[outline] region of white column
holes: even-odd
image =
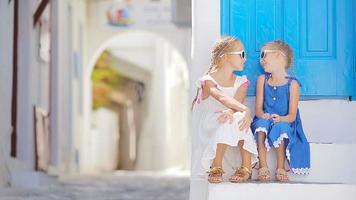
[[[37,89],[38,61],[37,63],[38,54],[37,37],[35,29],[33,27],[33,15],[36,6],[34,1],[19,1],[19,29],[18,52],[18,80],[17,123],[17,158],[20,160],[25,162],[28,167],[34,169],[35,161],[34,127],[33,106],[37,98]]]
[[[166,81],[167,69],[166,69],[169,62],[169,51],[168,44],[164,42],[160,39],[156,39],[156,64],[153,68],[153,89],[151,99],[151,101],[155,102],[153,110],[150,111],[153,112],[153,116],[152,121],[155,125],[153,129],[152,136],[152,169],[158,170],[166,168],[167,162],[167,156],[169,156],[167,149],[167,138],[169,131],[167,127],[169,122],[167,117],[168,101],[167,92],[168,86]]]
[[[192,7],[193,12],[192,17],[192,25],[193,23],[192,32],[192,61],[190,70],[190,91],[191,101],[196,93],[195,80],[200,76],[208,70],[210,62],[210,52],[213,45],[216,40],[220,35],[220,1],[209,1],[208,3],[204,0],[194,0]],[[207,185],[205,181],[191,181],[190,190],[190,200],[203,200],[207,199]]]
[[[190,92],[192,99],[196,91],[195,82],[199,76],[203,75],[208,69],[210,64],[210,54],[212,47],[214,43],[220,36],[220,1],[209,1],[209,3],[203,0],[194,0],[192,7],[193,12],[192,17],[192,61],[190,71],[190,86],[191,90]]]
[[[11,107],[12,85],[12,74],[13,66],[12,62],[13,54],[13,16],[14,12],[13,6],[13,2],[9,4],[7,1],[0,1],[0,27],[8,27],[1,29],[0,34],[0,52],[2,52],[0,55],[0,94],[1,98],[0,109],[0,128],[1,126],[0,136],[0,186],[6,186],[8,182],[9,174],[8,164],[9,160],[10,153],[11,129]]]
[[[51,49],[51,104],[51,149],[52,153],[51,158],[51,164],[55,166],[61,172],[65,171],[68,169],[70,146],[68,143],[69,139],[69,135],[68,114],[69,110],[68,99],[69,94],[68,89],[69,76],[68,71],[69,67],[68,56],[68,35],[67,14],[68,2],[65,0],[54,0],[50,2],[51,6],[51,26],[52,30]]]

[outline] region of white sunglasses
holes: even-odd
[[[224,56],[226,54],[237,55],[241,55],[239,56],[243,59],[246,59],[246,54],[244,50],[240,51],[228,52],[226,53],[221,55],[220,58]]]
[[[284,56],[286,57],[285,53],[284,53],[280,50],[270,50],[266,49],[266,50],[261,51],[260,55],[260,59],[263,59],[266,55],[266,53],[271,52],[279,52]]]

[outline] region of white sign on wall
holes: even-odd
[[[109,26],[125,28],[133,27],[138,28],[143,28],[155,26],[163,26],[171,24],[171,5],[170,1],[166,0],[114,0],[108,3],[107,2],[106,17],[107,23]]]

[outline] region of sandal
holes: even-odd
[[[234,183],[238,183],[245,182],[249,180],[251,180],[252,174],[252,173],[247,167],[241,166],[243,167],[238,168],[235,172],[229,179],[230,182]]]
[[[221,183],[223,180],[222,176],[224,172],[221,167],[211,167],[210,171],[206,172],[209,173],[208,178],[209,183]]]
[[[276,172],[276,180],[280,182],[285,182],[289,181],[289,178],[287,173],[285,169],[277,169]]]
[[[258,180],[261,181],[270,181],[271,179],[271,177],[269,169],[266,167],[261,167],[263,168],[259,168],[258,173]]]

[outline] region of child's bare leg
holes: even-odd
[[[252,170],[251,161],[251,153],[246,150],[243,148],[244,142],[242,139],[241,142],[240,140],[238,144],[240,152],[240,153],[242,160],[242,166],[247,168],[251,171]]]
[[[288,176],[285,171],[285,147],[284,142],[283,140],[277,149],[277,169],[276,176],[277,180],[282,181],[286,181],[288,180]]]
[[[262,132],[258,132],[258,144],[259,162],[259,166],[258,179],[262,181],[268,181],[272,178],[268,169],[267,158],[267,149],[265,145],[266,133]]]
[[[222,144],[221,143],[217,144],[217,146],[216,155],[212,163],[212,167],[222,167],[222,162],[227,146],[226,144]]]
[[[267,149],[265,145],[266,134],[263,132],[258,132],[258,145],[259,161],[259,167],[262,168],[268,168],[267,161]]]
[[[230,181],[233,182],[242,182],[246,181],[250,178],[252,170],[251,161],[251,153],[246,150],[243,148],[244,142],[242,139],[238,144],[239,149],[242,160],[242,163],[240,168],[236,170],[236,172],[230,177]]]
[[[284,169],[285,159],[285,153],[284,142],[283,140],[277,149],[277,169]]]
[[[222,166],[222,162],[227,146],[228,145],[224,144],[219,143],[218,145],[217,143],[217,148],[215,157],[213,160],[210,172],[209,173],[208,181],[211,183],[219,183],[223,181],[222,175],[223,173]]]

